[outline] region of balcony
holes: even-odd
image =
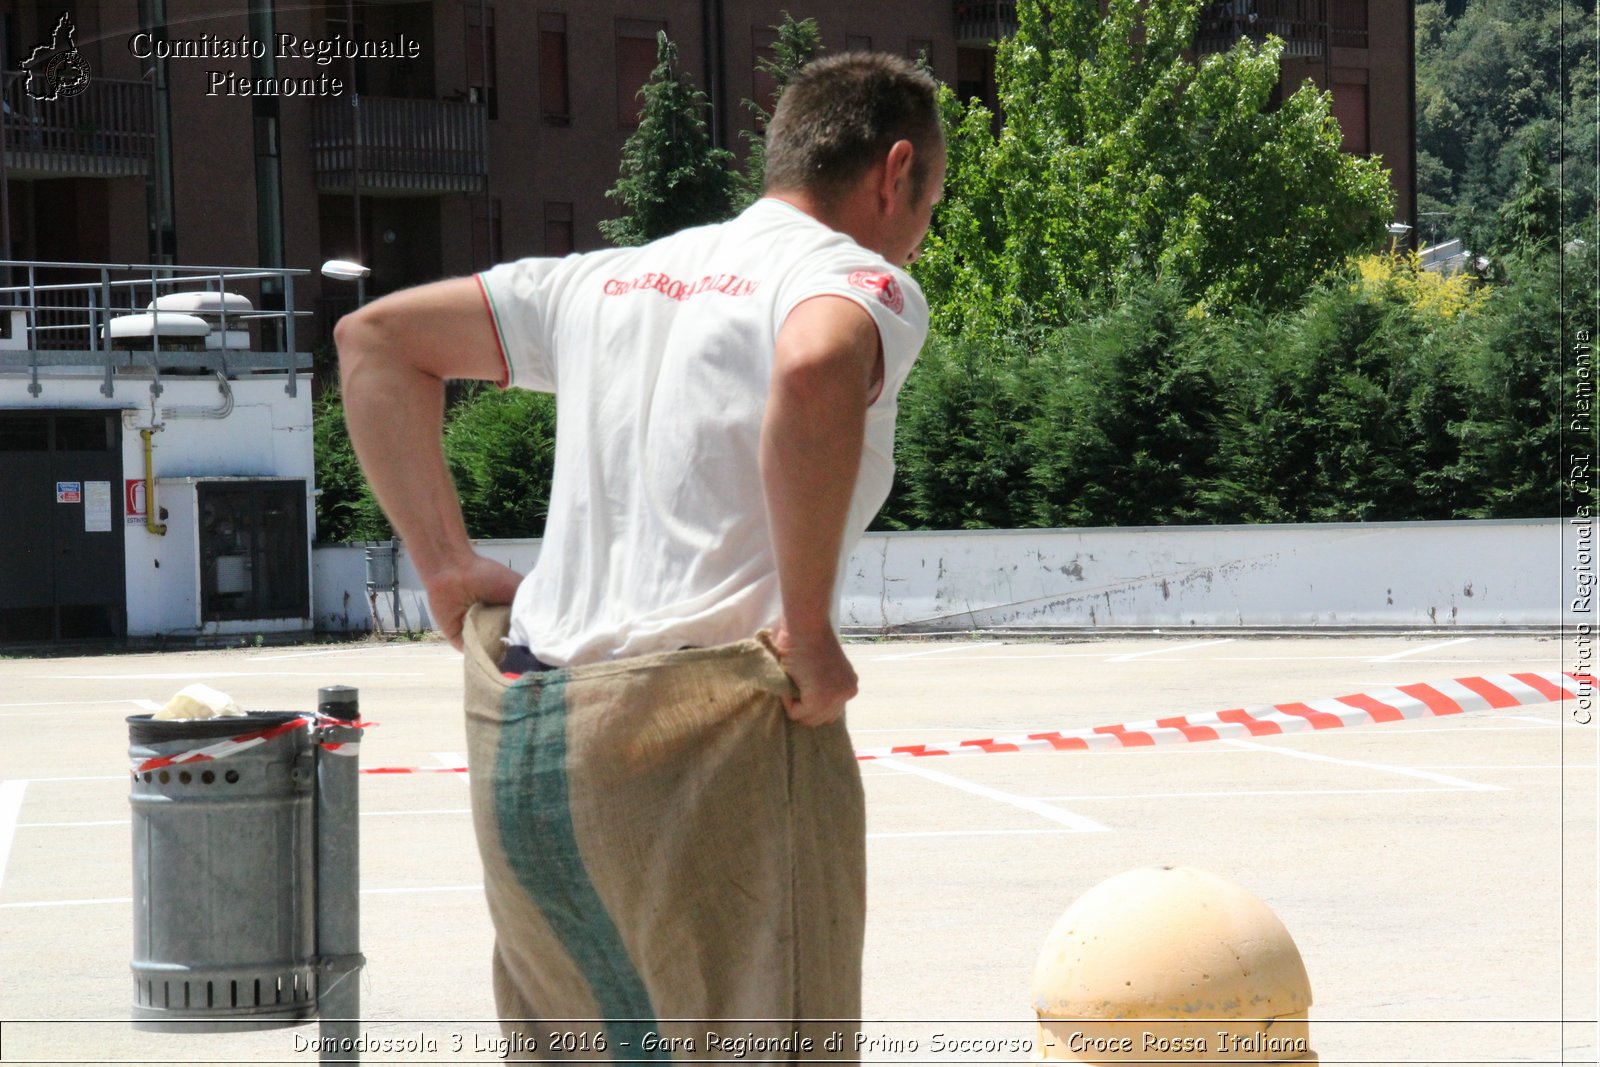
[[[12,178],[117,177],[149,175],[155,154],[153,113],[154,91],[151,83],[93,77],[80,94],[52,101],[38,101],[26,93],[27,73],[7,70],[0,77],[0,134],[4,140],[6,172]]]
[[[1015,34],[1017,28],[1016,7],[1014,0],[956,0],[955,11],[958,43],[962,46],[988,46],[1001,39]]]
[[[450,192],[479,193],[484,187],[488,168],[485,110],[481,105],[462,102],[376,97],[362,97],[358,104],[347,98],[330,98],[315,102],[313,122],[313,155],[318,189],[322,192],[357,192],[373,195],[424,195]]]
[[[1284,57],[1322,57],[1328,36],[1326,0],[1233,0],[1208,4],[1202,12],[1196,42],[1196,52],[1202,55],[1230,50],[1242,38],[1247,38],[1258,44],[1264,42],[1269,34],[1284,40]]]

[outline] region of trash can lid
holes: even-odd
[[[150,714],[127,716],[130,743],[137,744],[161,743],[184,740],[213,740],[233,737],[284,724],[302,716],[301,712],[261,712],[257,711],[241,716],[229,716],[201,719],[154,719]]]

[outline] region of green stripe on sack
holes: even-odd
[[[661,1050],[640,1048],[645,1034],[657,1028],[654,1005],[583,862],[572,817],[568,771],[566,678],[546,676],[531,684],[512,686],[505,695],[506,713],[499,741],[494,792],[495,812],[503,849],[512,870],[588,982],[603,1017],[610,1051],[617,1060],[654,1061],[671,1058]]]

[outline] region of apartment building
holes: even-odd
[[[773,91],[755,67],[784,11],[816,18],[828,49],[866,48],[927,57],[935,73],[965,94],[993,97],[993,42],[1016,24],[1010,0],[490,0],[0,0],[0,41],[6,61],[0,129],[0,258],[304,267],[335,257],[370,265],[369,295],[525,254],[557,254],[601,245],[597,224],[617,211],[603,193],[614,183],[620,150],[635,120],[637,91],[654,64],[654,34],[663,29],[677,42],[684,68],[710,95],[715,141],[740,150],[753,119],[741,102]],[[1306,78],[1331,89],[1350,152],[1379,152],[1394,174],[1401,220],[1412,215],[1411,0],[1234,0],[1209,5],[1195,46],[1198,53],[1227,47],[1239,37],[1275,33],[1287,40],[1283,86],[1290,90]],[[23,64],[34,54],[48,59],[62,15],[69,16],[82,77],[75,95],[39,100]],[[312,278],[296,294],[303,307],[332,312],[354,299],[349,286]]]

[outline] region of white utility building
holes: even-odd
[[[196,637],[312,631],[310,552],[314,534],[314,473],[309,353],[298,349],[293,285],[301,270],[11,262],[0,264],[0,370],[0,484],[8,504],[0,532],[0,642],[171,635]]]

